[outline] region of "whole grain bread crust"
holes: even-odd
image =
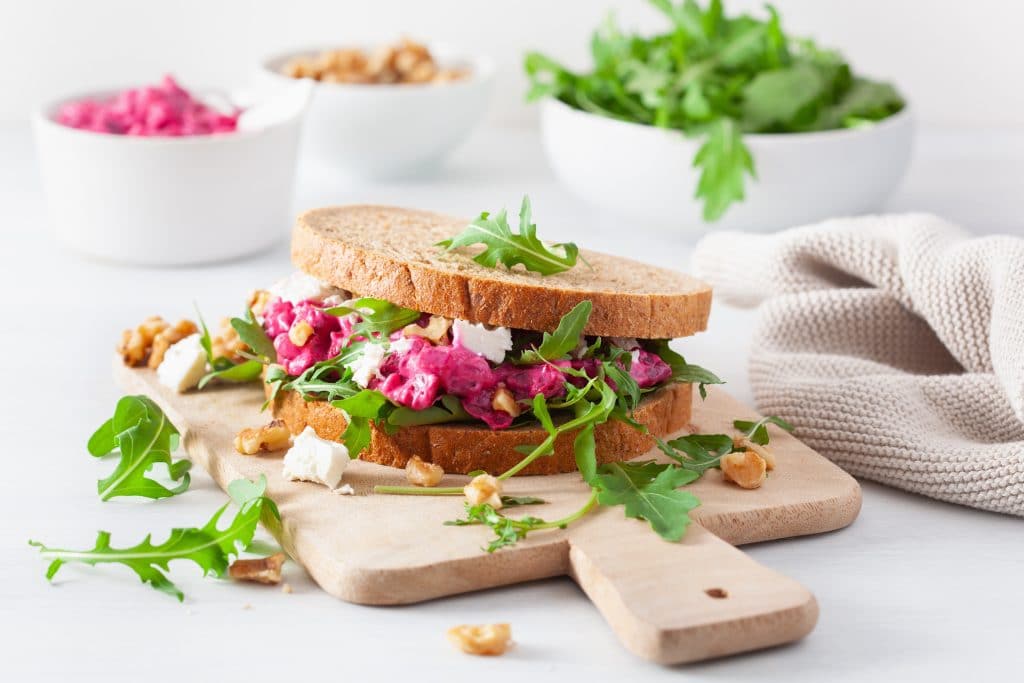
[[[515,450],[515,446],[540,443],[548,435],[539,425],[521,426],[503,430],[492,430],[483,425],[441,424],[405,427],[390,435],[374,425],[370,446],[359,456],[363,460],[394,467],[404,467],[412,455],[440,465],[445,472],[465,474],[478,469],[498,474],[518,463],[524,456]],[[347,424],[341,411],[322,401],[307,401],[294,391],[280,391],[272,406],[274,418],[283,420],[294,435],[311,426],[321,438],[339,440]],[[634,417],[656,436],[665,436],[688,426],[691,418],[692,384],[672,384],[643,398]],[[595,437],[598,464],[631,459],[648,452],[654,445],[653,439],[617,419],[596,426]],[[576,471],[573,443],[575,432],[562,434],[556,441],[554,455],[540,458],[524,470],[522,474],[541,475]]]
[[[544,277],[521,269],[489,268],[475,263],[471,257],[483,248],[479,246],[444,253],[435,243],[459,233],[470,221],[428,212],[392,207],[357,205],[314,209],[300,215],[293,230],[292,259],[297,268],[335,286],[367,296],[381,298],[414,310],[493,325],[540,331],[552,331],[566,312],[585,299],[595,306],[584,333],[594,335],[662,339],[690,336],[705,329],[710,309],[711,289],[705,283],[673,270],[654,267],[625,258],[581,250],[585,262],[568,271]]]

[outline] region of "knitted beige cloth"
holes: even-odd
[[[712,233],[700,242],[693,257],[695,274],[714,285],[716,300],[739,306],[761,305],[750,359],[750,380],[758,407],[764,414],[777,414],[794,423],[799,437],[855,475],[942,500],[1015,515],[1024,515],[1024,239],[1003,236],[969,239],[962,230],[934,216],[914,214],[840,219],[767,236],[730,233]]]

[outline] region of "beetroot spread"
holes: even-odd
[[[491,405],[495,392],[500,386],[506,388],[517,401],[530,401],[539,393],[551,400],[564,396],[566,380],[581,386],[584,379],[565,375],[558,367],[573,367],[595,377],[600,363],[594,359],[580,359],[525,365],[517,365],[507,360],[497,365],[445,337],[438,345],[416,335],[397,344],[386,356],[367,386],[382,393],[395,404],[417,410],[429,409],[443,393],[459,397],[465,411],[494,429],[508,428],[514,416]],[[350,317],[339,317],[325,313],[318,302],[310,301],[295,304],[274,298],[263,311],[263,325],[277,352],[278,361],[289,375],[297,376],[316,363],[336,357],[349,341],[353,323]],[[632,357],[629,372],[640,388],[650,388],[668,380],[672,373],[671,369],[658,355],[637,347],[631,353]],[[300,321],[308,323],[313,332],[300,348],[289,339],[289,330]],[[392,344],[404,336],[399,330],[391,335]]]
[[[88,99],[64,104],[58,111],[56,117],[57,122],[69,127],[103,133],[134,136],[188,136],[232,132],[236,130],[239,113],[224,114],[208,106],[193,96],[168,75],[157,85],[126,90],[107,100]]]

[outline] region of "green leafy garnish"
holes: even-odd
[[[244,343],[250,347],[258,360],[266,364],[276,362],[276,351],[273,344],[260,323],[256,320],[251,308],[246,310],[244,317],[231,319],[230,323]]]
[[[794,133],[871,125],[903,109],[905,101],[891,85],[857,77],[838,53],[818,48],[812,41],[787,36],[775,9],[767,5],[768,18],[760,19],[746,14],[726,17],[721,0],[711,0],[703,7],[693,0],[651,0],[651,4],[666,16],[668,28],[653,36],[624,34],[610,18],[591,37],[592,71],[575,73],[545,55],[528,53],[523,65],[530,82],[528,101],[551,96],[576,109],[611,118],[680,131],[703,141],[693,162],[701,171],[695,196],[703,202],[704,220],[715,221],[744,196],[747,177],[755,177],[755,163],[742,137],[749,133]]]
[[[733,427],[740,431],[746,432],[745,436],[752,442],[759,445],[768,445],[770,438],[767,428],[767,424],[773,424],[783,429],[788,432],[792,432],[794,428],[792,425],[781,418],[776,416],[767,416],[756,422],[740,420],[734,420]]]
[[[691,483],[700,477],[699,473],[679,467],[650,462],[641,463],[631,462],[608,463],[599,467],[593,480],[598,502],[602,505],[624,505],[626,517],[645,519],[654,531],[667,540],[672,541],[680,540],[691,520],[688,513],[701,503],[691,492],[676,490],[681,486]]]
[[[47,579],[51,579],[66,562],[77,562],[92,565],[107,563],[119,563],[131,568],[143,582],[162,592],[183,600],[184,594],[166,575],[171,560],[188,560],[199,566],[207,576],[223,577],[232,561],[252,543],[257,524],[263,517],[279,523],[280,517],[275,504],[265,496],[266,480],[262,475],[259,483],[243,486],[232,485],[235,501],[240,507],[231,523],[223,530],[217,527],[228,505],[222,506],[202,528],[174,528],[166,542],[153,544],[149,535],[137,545],[124,548],[111,547],[109,532],[99,531],[94,547],[80,551],[51,548],[34,541],[29,541],[30,545],[39,548],[44,559],[52,560],[46,572]]]
[[[490,504],[465,505],[466,518],[444,522],[447,526],[486,525],[494,531],[495,537],[484,549],[487,553],[492,553],[504,547],[510,546],[525,538],[530,532],[548,529],[565,528],[571,523],[587,514],[596,504],[597,494],[592,494],[585,504],[578,510],[560,519],[549,522],[533,516],[527,516],[517,519],[508,517],[497,511]],[[532,504],[542,501],[530,498],[531,502],[518,504]],[[506,497],[502,498],[504,505]]]
[[[209,330],[197,308],[197,315],[200,321],[201,332],[200,341],[206,355],[208,364],[211,369],[199,382],[198,388],[202,389],[215,379],[236,383],[250,382],[259,378],[265,365],[276,361],[276,350],[260,324],[256,321],[253,312],[248,308],[243,318],[233,318],[230,322],[242,341],[249,347],[254,355],[241,363],[237,363],[227,358],[214,356]]]
[[[378,391],[369,389],[363,389],[357,393],[344,399],[331,401],[331,405],[345,413],[347,425],[342,435],[341,439],[349,453],[349,457],[355,459],[366,447],[370,445],[372,432],[370,421],[387,417],[387,412],[391,405],[386,397]]]
[[[650,350],[661,358],[672,370],[671,380],[675,382],[697,384],[700,395],[702,399],[707,397],[706,385],[713,384],[724,384],[724,381],[708,370],[700,366],[687,363],[684,357],[670,348],[668,340],[658,340],[652,343]]]
[[[580,338],[592,312],[592,302],[585,300],[578,304],[561,318],[557,327],[552,333],[544,333],[539,347],[534,350],[527,350],[522,353],[519,362],[524,363],[533,363],[556,360],[566,357],[578,346]]]
[[[189,488],[191,462],[185,459],[173,461],[171,455],[178,448],[179,432],[156,404],[148,396],[124,396],[118,402],[112,417],[99,427],[89,440],[87,446],[89,453],[95,457],[105,456],[117,450],[120,457],[119,463],[111,475],[98,481],[97,488],[101,501],[123,496],[137,496],[155,499],[169,497],[183,492]],[[146,476],[156,464],[166,465],[170,478],[180,484],[170,489]]]
[[[437,245],[449,251],[457,248],[483,243],[485,250],[473,257],[474,262],[494,269],[499,263],[510,269],[520,264],[528,271],[546,275],[563,272],[575,266],[579,256],[578,247],[573,243],[561,243],[548,246],[536,237],[536,225],[531,222],[531,210],[529,198],[524,196],[519,215],[520,221],[518,234],[511,231],[505,208],[492,217],[488,212],[484,212],[457,236],[441,241]]]
[[[379,336],[385,337],[395,331],[417,321],[422,316],[420,312],[395,305],[383,299],[371,298],[361,298],[353,303],[352,307],[340,306],[326,309],[326,313],[337,316],[354,314],[361,319],[353,326],[351,334],[354,337],[362,336],[368,338]]]
[[[441,397],[439,405],[434,405],[423,410],[415,410],[403,406],[397,407],[388,414],[387,419],[388,424],[398,427],[444,423],[471,420],[472,418],[463,408],[460,399],[450,394],[446,394]]]

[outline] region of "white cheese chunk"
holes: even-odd
[[[287,479],[294,481],[300,480],[323,484],[331,489],[335,489],[341,481],[345,469],[349,461],[348,449],[341,443],[320,438],[311,427],[307,426],[294,440],[293,444],[284,457],[282,474]]]
[[[350,484],[343,484],[342,486],[334,490],[334,493],[341,495],[355,495],[355,491]]]
[[[349,366],[353,373],[352,379],[361,387],[366,388],[372,378],[382,378],[380,369],[385,357],[385,349],[383,344],[368,343],[363,346],[363,351]]]
[[[272,285],[268,290],[273,297],[277,297],[294,304],[309,300],[322,301],[333,296],[341,296],[345,294],[343,290],[332,286],[299,270]]]
[[[453,333],[453,343],[477,354],[496,364],[500,364],[504,359],[506,352],[512,350],[512,338],[510,329],[503,327],[489,329],[482,324],[475,324],[462,320],[455,320],[452,327]]]
[[[179,393],[183,393],[197,386],[199,382],[206,373],[206,355],[201,343],[199,334],[192,334],[169,347],[156,371],[159,382]]]
[[[408,352],[412,348],[413,342],[413,338],[404,336],[389,342],[389,352],[393,354],[400,354]]]

